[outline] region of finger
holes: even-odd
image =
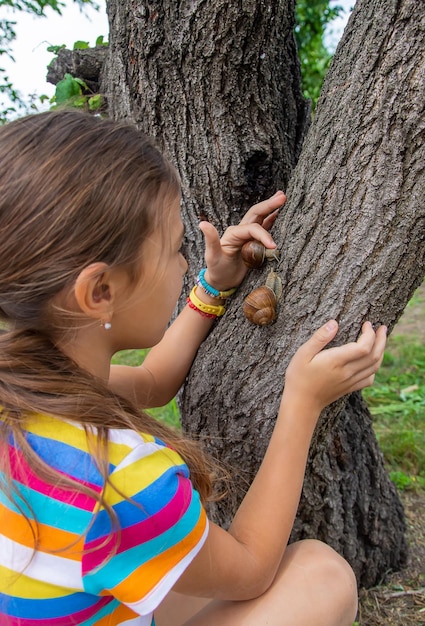
[[[379,365],[381,365],[384,355],[384,353],[387,341],[388,331],[387,327],[385,325],[381,325],[376,332],[376,336],[375,349],[379,354]]]
[[[370,321],[367,321],[362,324],[361,332],[356,342],[357,345],[366,349],[370,349],[371,350],[375,342],[376,336],[375,332],[372,325]]]
[[[347,351],[347,355],[354,360],[357,355],[358,362],[371,360],[377,363],[382,361],[384,349],[386,344],[387,328],[384,326],[379,327],[376,333],[371,323],[368,321],[363,324],[361,332],[355,344],[347,344],[347,347],[352,350]]]
[[[364,379],[373,378],[380,367],[383,359],[386,342],[387,330],[386,326],[381,326],[375,334],[371,326],[365,325],[365,335],[370,333],[371,327],[374,339],[371,347],[369,343],[360,347],[358,342],[353,344],[347,344],[339,348],[344,354],[344,359],[346,371],[350,373],[348,377],[356,384]],[[369,382],[365,386],[367,386],[373,383]]]
[[[206,260],[209,256],[217,255],[221,255],[221,247],[220,238],[218,233],[216,229],[211,223],[205,221],[199,222],[199,227],[204,236],[205,244],[205,256]]]
[[[341,366],[345,366],[354,375],[373,364],[377,364],[375,372],[382,360],[382,351],[385,344],[385,335],[381,330],[378,337],[375,332],[371,323],[367,321],[363,325],[357,341],[347,343],[332,349],[339,353],[339,362]]]
[[[238,249],[246,242],[254,239],[262,243],[266,247],[271,249],[276,248],[276,244],[268,231],[257,223],[252,223],[242,224],[242,223],[237,226],[232,226],[227,229],[221,239],[222,246],[229,246]]]
[[[268,215],[263,221],[261,225],[265,230],[269,231],[272,227],[274,224],[279,213],[279,211],[275,210],[272,214]]]
[[[333,340],[337,333],[338,329],[338,323],[334,320],[329,320],[327,323],[317,330],[314,333],[298,350],[298,354],[302,354],[303,357],[310,361]]]
[[[383,360],[387,337],[387,328],[381,325],[375,333],[374,342],[370,350],[365,354],[362,352],[357,362],[358,369],[363,366],[366,370],[369,366],[371,371],[377,372],[381,365]]]
[[[369,387],[373,385],[375,378],[375,373],[362,377],[359,381],[354,384],[353,385],[352,392],[359,391],[367,387]]]
[[[286,196],[283,192],[279,190],[271,197],[259,203],[252,206],[247,212],[241,221],[240,224],[257,223],[262,224],[263,220],[286,202]]]

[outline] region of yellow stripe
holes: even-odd
[[[32,434],[44,437],[56,441],[60,441],[84,452],[89,452],[87,437],[84,430],[73,424],[47,415],[37,414],[25,424],[25,429]],[[127,444],[123,443],[109,442],[108,456],[109,462],[117,466],[132,448]],[[139,435],[145,440],[150,440],[143,435]]]
[[[82,591],[59,587],[51,584],[28,577],[24,574],[19,574],[14,571],[0,565],[0,592],[24,599],[28,598],[47,599],[59,598],[63,596],[67,596],[75,592]]]
[[[159,477],[171,467],[182,464],[183,460],[177,452],[167,448],[162,448],[149,455],[136,460],[131,464],[113,473],[112,480],[113,484],[117,489],[128,497],[143,490],[158,479]],[[124,499],[108,484],[105,490],[105,498],[109,504],[114,505],[122,501]]]

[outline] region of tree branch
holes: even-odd
[[[57,57],[55,57],[49,66],[46,78],[49,83],[56,85],[64,76],[67,72],[74,77],[82,79],[87,85],[90,91],[97,94],[100,90],[100,77],[105,60],[108,47],[103,45],[92,48],[72,50],[64,49],[59,50]]]

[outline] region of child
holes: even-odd
[[[387,333],[383,326],[376,333],[367,322],[357,342],[321,351],[337,334],[337,323],[331,320],[297,351],[289,367],[276,426],[262,465],[228,532],[207,520],[204,504],[212,495],[212,464],[195,444],[146,415],[141,409],[165,404],[178,392],[199,346],[224,309],[227,297],[243,280],[246,270],[239,255],[243,243],[254,238],[269,248],[276,247],[268,231],[286,196],[281,192],[251,208],[238,226],[229,227],[220,239],[212,224],[202,223],[207,268],[178,318],[168,327],[188,265],[180,252],[184,231],[180,215],[180,185],[177,173],[146,136],[132,127],[71,111],[41,113],[11,122],[0,129],[0,312],[4,330],[0,335],[1,476],[0,505],[0,623],[5,626],[153,624],[153,612],[158,625],[253,625],[342,626],[351,624],[356,614],[356,581],[348,564],[328,546],[312,539],[287,546],[299,499],[311,437],[321,409],[341,396],[370,384],[382,359]],[[112,354],[131,348],[152,348],[140,368],[110,367]]]

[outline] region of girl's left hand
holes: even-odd
[[[245,276],[247,269],[241,258],[240,252],[242,247],[247,241],[256,240],[262,243],[266,248],[273,249],[277,247],[268,231],[274,223],[278,213],[277,209],[285,203],[286,197],[282,191],[277,191],[272,197],[251,207],[238,225],[228,227],[221,238],[213,225],[204,221],[199,225],[205,239],[205,259],[207,267],[206,281],[215,288],[222,291],[238,286]]]

